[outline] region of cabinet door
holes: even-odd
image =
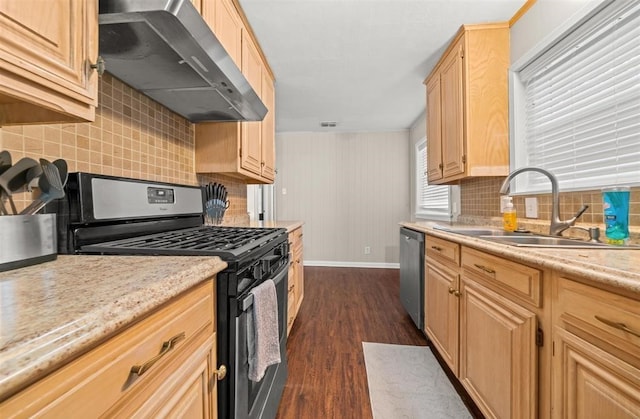
[[[96,61],[98,51],[96,2],[79,0],[61,0],[46,2],[18,0],[1,0],[0,5],[0,124],[73,121],[78,120],[94,120],[97,101],[97,75],[90,67],[90,60]]]
[[[460,318],[460,372],[459,379],[486,417],[501,418],[537,418],[537,350],[535,338],[537,323],[535,314],[462,275]]]
[[[262,131],[261,136],[262,155],[261,170],[262,177],[271,180],[275,180],[275,94],[273,81],[265,69],[263,69],[262,76],[262,100],[268,111],[261,124]]]
[[[556,326],[554,340],[554,404],[553,414],[555,418],[588,419],[630,419],[640,417],[640,369],[621,360],[562,328]]]
[[[213,31],[217,38],[230,56],[236,65],[241,69],[242,63],[242,32],[243,24],[241,19],[231,0],[205,0],[203,6],[204,18],[208,23],[212,16],[214,20]],[[215,10],[210,10],[208,3],[215,1]]]
[[[428,181],[434,181],[442,178],[443,169],[442,156],[442,133],[441,98],[440,77],[438,73],[431,79],[427,85],[427,175]]]
[[[146,402],[138,409],[132,412],[127,412],[126,409],[118,412],[117,417],[148,417],[210,419],[214,413],[212,400],[217,394],[211,391],[210,385],[215,386],[217,382],[213,371],[215,367],[214,361],[215,339],[212,339],[196,350],[188,360],[172,376],[168,377],[158,391],[148,396]]]
[[[262,127],[262,122],[258,121],[254,122],[242,122],[242,143],[241,166],[244,169],[260,175],[262,166],[262,145],[261,141]],[[242,31],[242,72],[251,86],[257,94],[261,94],[262,76],[262,61],[257,49],[250,36],[246,31]]]
[[[301,248],[295,252],[294,256],[295,260],[294,264],[295,274],[295,281],[296,303],[296,315],[299,310],[301,305],[304,298],[304,271],[302,250]]]
[[[425,271],[426,278],[425,283],[425,331],[440,354],[457,377],[458,373],[458,361],[459,339],[458,331],[459,325],[459,298],[453,293],[458,290],[459,280],[458,274],[428,260]]]
[[[463,64],[463,37],[443,62],[440,74],[441,82],[442,148],[443,177],[446,178],[465,173],[465,144],[463,123],[464,119]]]

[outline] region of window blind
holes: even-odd
[[[609,3],[521,70],[519,75],[525,89],[525,145],[515,152],[525,156],[526,165],[546,168],[558,177],[561,189],[590,189],[612,185],[640,185],[640,1],[617,0]],[[518,182],[518,192],[542,192],[550,190],[546,176],[534,176],[525,177],[524,183]]]
[[[446,186],[433,185],[429,185],[427,181],[427,169],[426,140],[417,144],[416,160],[417,182],[417,212],[423,215],[429,215],[436,216],[438,215],[451,216],[450,205],[450,187]]]

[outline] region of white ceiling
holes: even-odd
[[[239,0],[276,77],[276,131],[377,131],[407,129],[425,109],[425,91],[422,83],[461,24],[503,21],[509,20],[526,0]],[[337,121],[337,128],[320,128],[320,121]]]

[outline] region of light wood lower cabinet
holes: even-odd
[[[459,245],[433,237],[427,236],[425,246],[425,332],[453,373],[457,376],[459,371],[459,297],[454,295],[454,291],[459,289],[460,285],[459,264]]]
[[[563,277],[559,277],[555,282],[554,303],[554,324],[553,391],[554,397],[553,418],[594,419],[598,418],[617,419],[640,418],[640,302]]]
[[[206,281],[93,349],[3,402],[0,406],[3,418],[16,417],[170,417],[217,418],[216,375],[216,344],[214,306],[215,299],[213,281]]]
[[[535,314],[467,277],[463,276],[461,289],[460,316],[460,366],[459,379],[486,417],[497,418],[537,418],[537,364],[536,329],[537,323]]]
[[[96,62],[98,52],[98,14],[96,1],[75,0],[44,2],[29,0],[1,0],[0,5],[0,126],[14,124],[94,121],[97,102],[97,86],[98,76],[90,65]]]
[[[304,296],[304,277],[303,254],[303,243],[302,238],[303,236],[302,227],[299,227],[289,233],[290,261],[288,276],[288,287],[289,291],[288,296],[288,313],[287,332],[289,333],[301,306]]]
[[[538,331],[542,324],[547,325],[550,314],[543,307],[542,271],[482,252],[427,234],[425,245],[426,260],[425,269],[425,331],[436,349],[487,418],[529,418],[548,417],[550,395],[539,387],[549,387],[549,374],[542,371],[548,363],[548,348],[539,348]]]

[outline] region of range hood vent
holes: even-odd
[[[107,71],[132,87],[193,122],[214,121],[260,121],[266,116],[267,109],[209,27],[189,0],[100,0],[99,29],[99,51],[105,62]]]

